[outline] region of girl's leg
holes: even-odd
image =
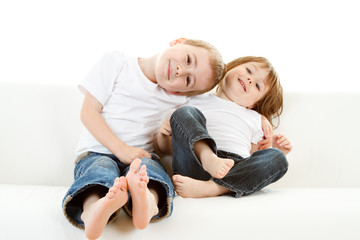
[[[225,188],[211,180],[203,181],[204,180],[199,180],[184,176],[178,175],[174,175],[172,179],[173,179],[174,186],[177,193],[179,195],[185,198],[196,198],[213,197],[218,196],[232,192],[229,189]]]
[[[235,165],[223,179],[213,179],[214,182],[232,191],[235,195],[236,198],[244,195],[248,195],[261,189],[278,180],[287,172],[288,164],[286,157],[280,150],[273,148],[261,150],[254,153],[249,157],[245,159],[235,154],[219,151],[218,154],[223,157],[230,157],[235,160]]]
[[[173,167],[174,173],[188,176],[196,179],[207,180],[212,177],[217,178],[223,178],[231,168],[234,163],[232,159],[224,158],[219,158],[216,154],[216,146],[214,140],[209,135],[206,128],[206,120],[203,114],[198,109],[188,106],[177,109],[171,116],[170,123],[172,129]]]
[[[235,165],[223,179],[213,179],[205,181],[195,179],[179,175],[174,175],[173,178],[174,184],[176,191],[180,196],[196,198],[219,196],[225,194],[231,193],[238,197],[250,194],[261,189],[278,180],[285,174],[288,168],[288,163],[284,154],[277,149],[267,149],[256,152],[248,158],[244,159],[238,155],[222,151],[218,151],[218,154],[224,157],[230,157],[235,160]]]

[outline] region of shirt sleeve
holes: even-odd
[[[124,58],[122,54],[118,52],[108,52],[100,59],[90,71],[84,79],[79,83],[78,87],[83,94],[86,90],[99,101],[103,106],[109,98],[114,88],[114,84],[124,64]]]

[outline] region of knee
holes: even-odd
[[[183,121],[187,119],[192,119],[198,121],[205,121],[205,117],[204,116],[200,110],[194,107],[190,106],[183,106],[179,108],[172,114],[171,119],[170,121],[174,121],[176,119]]]
[[[103,157],[100,157],[90,165],[89,170],[94,169],[94,170],[97,169],[101,168],[102,169],[107,169],[111,170],[115,168],[115,169],[117,168],[117,164],[110,158],[105,156],[101,156]]]
[[[273,157],[269,159],[273,159],[271,160],[274,161],[274,164],[280,167],[285,170],[289,169],[288,168],[288,162],[286,157],[282,151],[278,149],[274,148],[270,148],[272,149],[269,149],[273,155]]]
[[[187,116],[191,115],[196,114],[197,110],[195,107],[189,106],[183,106],[179,108],[172,114],[172,115],[176,117],[181,116]]]

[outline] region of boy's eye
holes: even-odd
[[[190,65],[191,64],[191,60],[189,55],[187,55],[187,64]]]
[[[186,79],[186,86],[188,86],[190,84],[191,80],[189,76],[187,76]]]
[[[248,68],[246,68],[247,72],[250,74],[252,74],[251,70]]]
[[[260,92],[260,87],[258,83],[256,83],[256,87]]]

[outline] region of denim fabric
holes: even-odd
[[[63,211],[68,221],[77,227],[84,228],[84,224],[80,217],[82,213],[83,199],[83,195],[93,187],[103,187],[106,193],[108,189],[113,186],[115,178],[121,176],[125,176],[129,170],[129,165],[121,163],[114,155],[104,154],[91,152],[77,163],[74,170],[74,181],[63,199]],[[170,216],[173,209],[173,199],[175,195],[174,188],[171,181],[164,168],[159,161],[159,157],[155,154],[152,154],[152,159],[148,158],[143,158],[141,164],[147,166],[147,174],[150,180],[148,186],[154,186],[159,195],[159,213],[151,220],[158,220]],[[129,200],[124,207],[127,212],[131,215],[132,206],[130,193],[129,195]],[[109,219],[112,220],[117,215],[115,214]]]
[[[172,138],[173,158],[172,162],[174,173],[190,177],[195,179],[207,181],[211,179],[216,183],[232,191],[235,197],[251,194],[278,180],[287,172],[288,164],[286,157],[280,150],[273,148],[258,151],[254,153],[248,158],[244,158],[234,153],[227,152],[217,149],[215,141],[209,135],[206,128],[206,118],[198,109],[190,106],[185,106],[176,110],[172,115],[170,119],[170,123],[172,131]],[[221,158],[230,158],[234,160],[235,164],[224,178],[220,179],[212,178],[210,174],[203,169],[201,163],[197,158],[194,152],[194,143],[199,140],[203,140],[207,141],[212,150]]]

